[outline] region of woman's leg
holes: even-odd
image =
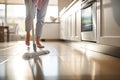
[[[44,20],[46,13],[49,0],[45,0],[45,2],[41,9],[39,11],[37,8],[37,17],[36,30],[36,43],[39,48],[40,48],[44,47],[40,44],[40,38],[42,33],[42,29],[44,24]]]
[[[35,17],[35,13],[36,9],[34,3],[32,1],[31,7],[31,11],[30,8],[29,1],[31,0],[25,0],[26,14],[25,23],[26,37],[26,42],[25,40],[27,46],[28,45],[29,47],[30,43],[30,30],[31,32],[33,18]]]

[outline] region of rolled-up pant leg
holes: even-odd
[[[43,6],[39,11],[37,8],[37,17],[36,30],[36,36],[40,36],[41,37],[43,25],[44,25],[44,20],[46,13],[49,0],[45,0],[45,2]]]
[[[29,2],[31,0],[24,0],[25,2],[26,12],[25,25],[25,29],[28,33],[32,28],[32,22],[33,20],[31,19],[35,17],[36,8],[34,3],[32,1],[32,6],[31,4],[32,7],[30,11],[30,7]]]

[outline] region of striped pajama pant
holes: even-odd
[[[35,30],[36,36],[40,36],[41,37],[43,25],[44,25],[44,20],[46,13],[49,0],[45,0],[45,2],[41,9],[40,10],[36,8],[34,3],[33,1],[31,7],[32,5],[31,10],[31,11],[30,13],[29,1],[31,0],[25,0],[26,12],[25,24],[25,28],[26,32],[30,32],[32,28],[32,23],[31,16],[33,16],[34,19],[36,15],[37,22],[36,20],[36,29]],[[30,15],[30,14],[32,11],[32,15]]]

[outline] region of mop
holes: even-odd
[[[30,9],[29,7],[30,11],[31,21],[32,19],[31,23],[32,21],[32,34],[33,48],[34,52],[29,52],[30,47],[28,47],[28,52],[24,53],[23,58],[26,60],[28,60],[39,56],[44,55],[49,53],[49,50],[43,50],[37,51],[36,46],[35,40],[34,29],[33,19],[33,15],[31,11],[32,9],[32,0],[29,1],[29,5]]]

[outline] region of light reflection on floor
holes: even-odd
[[[13,50],[19,54],[9,56],[9,60],[6,62],[2,64],[0,64],[0,80],[120,80],[120,63],[120,59],[112,57],[91,51],[85,50],[86,49],[81,49],[81,52],[77,51],[69,46],[65,45],[64,43],[58,42],[43,42],[43,43],[45,46],[44,50],[48,50],[51,52],[47,55],[45,55],[28,60],[28,61],[23,59],[22,56],[26,51],[27,53],[27,48],[24,43],[25,42],[18,42],[16,48]],[[30,49],[32,50],[32,44]],[[9,54],[9,51],[8,52]]]

